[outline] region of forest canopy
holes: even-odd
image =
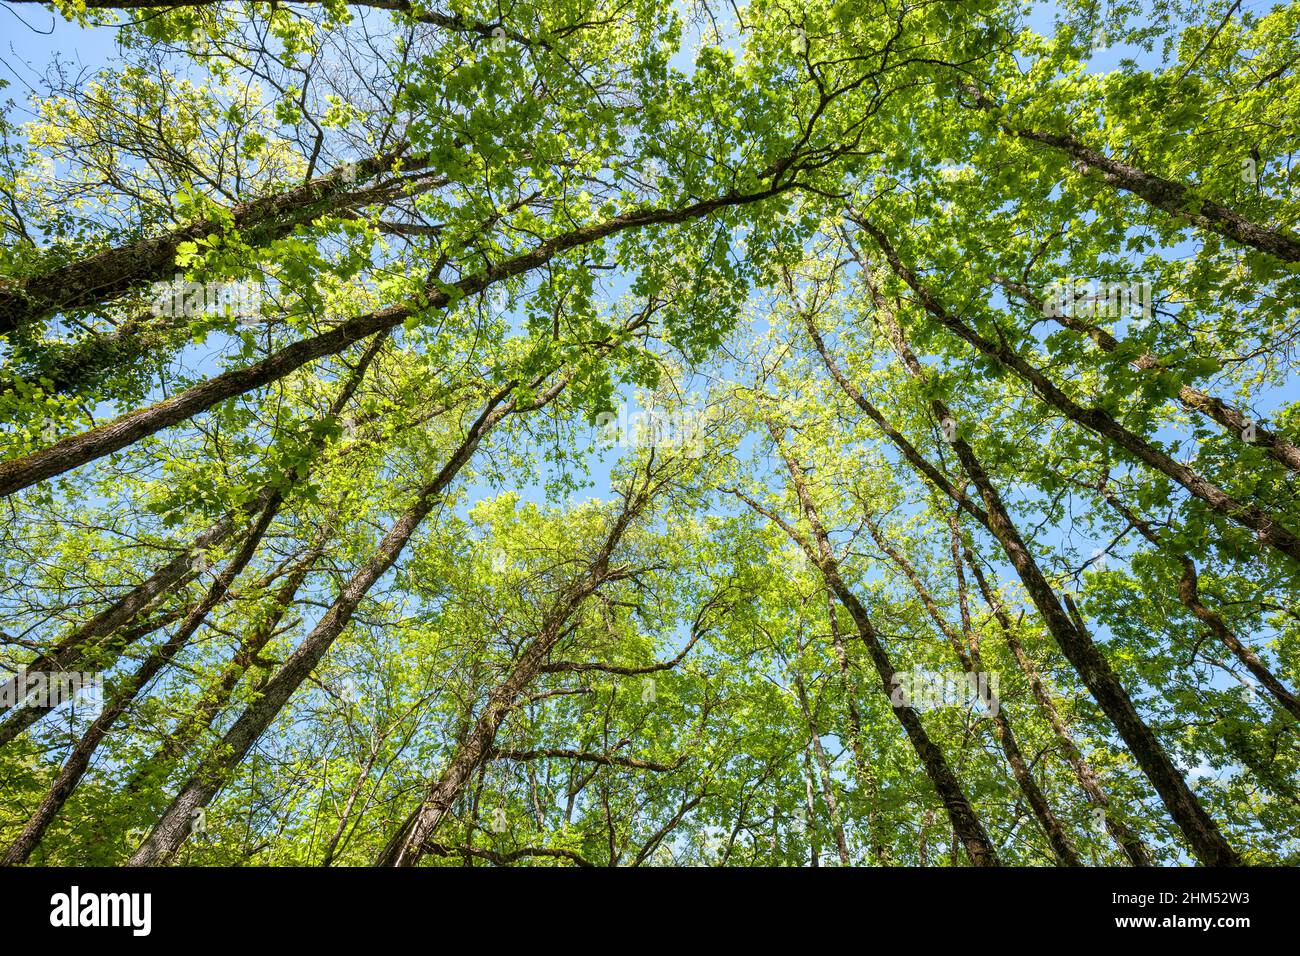
[[[1217,0],[751,0],[244,0],[7,0],[0,154],[0,856],[4,865],[1061,866],[1300,865],[1300,391],[1300,4]]]

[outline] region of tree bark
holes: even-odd
[[[880,828],[879,812],[875,805],[878,794],[878,783],[875,773],[867,762],[863,747],[863,732],[861,715],[854,698],[854,690],[849,679],[850,673],[850,662],[837,617],[834,592],[830,587],[826,588],[829,627],[832,639],[832,648],[839,664],[841,689],[844,697],[849,729],[849,742],[860,790],[869,806],[868,821],[869,855],[879,866],[887,862],[889,855],[888,847]]]
[[[1142,867],[1154,865],[1143,842],[1118,815],[1102,788],[1096,773],[1083,756],[1063,720],[1048,688],[1016,635],[1014,627],[1001,602],[996,600],[987,580],[969,547],[963,543],[963,556],[975,579],[984,601],[997,622],[1004,640],[1029,684],[1031,692],[1059,741],[1064,755],[1074,772],[1081,789],[1093,804],[1103,810],[1106,828],[1133,865]]]
[[[1086,632],[1079,630],[1063,608],[1016,528],[989,476],[967,442],[957,435],[952,445],[962,469],[979,492],[986,510],[985,528],[998,540],[1055,640],[1130,749],[1198,858],[1206,865],[1236,865],[1240,859],[1199,802],[1151,729],[1146,725],[1105,658]],[[905,365],[914,377],[925,374],[902,335],[902,330],[887,308],[880,308],[878,314],[893,334]],[[947,418],[947,407],[937,399],[931,403],[934,413]],[[940,488],[950,494],[956,489],[946,480]],[[954,502],[960,504],[961,498],[954,496]]]
[[[180,244],[225,232],[228,227],[220,220],[204,219],[174,229],[164,234],[111,248],[46,272],[23,278],[0,290],[0,335],[9,333],[60,312],[81,310],[108,303],[142,284],[171,278]],[[383,182],[360,189],[349,189],[341,168],[296,187],[237,205],[229,210],[232,228],[249,244],[264,244],[287,235],[297,226],[329,213],[368,204],[401,193],[401,183]],[[367,180],[388,170],[404,154],[403,146],[378,156],[364,158],[353,165],[357,180]],[[415,159],[411,168],[418,169],[428,164],[428,159]]]
[[[251,703],[183,786],[141,846],[128,858],[128,865],[158,865],[168,862],[188,836],[192,813],[210,802],[230,774],[268,727],[346,627],[366,594],[396,561],[415,530],[442,499],[447,488],[493,426],[514,408],[514,400],[505,401],[511,386],[491,398],[440,472],[418,492],[414,501],[389,530],[371,556],[347,582],[325,615],[266,685],[260,698]]]
[[[536,636],[515,661],[507,678],[494,689],[473,727],[449,764],[432,784],[420,805],[376,859],[376,866],[398,867],[415,865],[426,851],[428,844],[476,769],[494,750],[497,733],[519,697],[540,673],[549,654],[571,630],[569,622],[583,604],[603,583],[623,577],[624,572],[610,565],[611,558],[628,527],[649,502],[648,490],[628,491],[621,512],[613,522],[600,549],[583,573],[568,585],[546,615]]]
[[[808,544],[790,527],[752,501],[750,505],[781,525],[789,536],[802,547],[851,616],[868,651],[887,697],[891,697],[898,685],[894,668],[865,607],[843,580],[826,531],[820,521],[796,460],[781,442],[775,425],[769,422],[768,429],[787,467],[800,502],[801,509],[812,530],[815,546]],[[942,752],[929,737],[914,708],[905,702],[891,708],[917,754],[974,866],[999,866],[997,853]]]
[[[797,695],[804,717],[809,729],[813,758],[817,767],[821,791],[826,804],[838,855],[842,866],[848,867],[852,865],[846,836],[834,787],[834,782],[829,759],[822,743],[816,719],[810,706],[802,677],[796,672],[794,680]]]
[[[1246,646],[1228,625],[1222,616],[1205,605],[1200,597],[1198,572],[1195,562],[1186,554],[1175,551],[1163,541],[1152,525],[1138,516],[1102,483],[1097,489],[1103,498],[1151,543],[1157,550],[1178,562],[1182,570],[1177,587],[1178,598],[1237,659],[1273,696],[1279,705],[1293,717],[1300,721],[1300,698],[1277,677],[1250,647]]]
[[[251,366],[230,370],[151,406],[124,414],[89,431],[68,437],[45,449],[0,463],[0,497],[4,497],[126,447],[143,438],[195,416],[218,403],[279,380],[312,361],[337,352],[376,333],[391,330],[422,309],[445,308],[456,299],[484,291],[490,284],[540,268],[562,252],[599,241],[626,230],[654,225],[679,223],[703,217],[722,209],[761,201],[795,188],[790,182],[748,194],[731,193],[678,209],[652,209],[633,212],[565,232],[539,244],[536,248],[445,287],[427,289],[421,305],[392,306],[346,320],[327,332],[295,342]]]
[[[1114,159],[1087,145],[1075,135],[1022,127],[998,119],[997,126],[1007,135],[1042,144],[1068,155],[1083,172],[1096,172],[1109,186],[1132,194],[1177,219],[1288,262],[1300,262],[1300,240],[1282,230],[1258,224],[1228,206],[1199,196],[1186,185],[1154,174]],[[998,108],[984,93],[973,86],[966,89],[974,98],[975,107],[992,112]]]
[[[1199,413],[1220,425],[1224,430],[1251,445],[1264,448],[1269,455],[1292,471],[1300,471],[1300,448],[1285,438],[1272,432],[1235,407],[1214,396],[1184,383],[1179,388],[1177,399],[1188,409]],[[1069,315],[1051,315],[1052,319],[1064,327],[1088,336],[1103,352],[1114,352],[1121,344],[1105,329]],[[1044,312],[1044,302],[1022,283],[1001,279],[994,280],[1016,294],[1035,311]],[[1139,370],[1157,372],[1168,367],[1167,361],[1148,351],[1132,361],[1131,365]],[[1254,437],[1253,442],[1244,437],[1253,427]]]
[[[876,240],[892,269],[913,291],[928,313],[960,338],[1026,381],[1041,398],[1071,421],[1111,441],[1157,471],[1177,482],[1219,514],[1231,521],[1254,531],[1257,539],[1296,561],[1300,561],[1300,538],[1259,505],[1238,502],[1212,482],[1155,448],[1139,436],[1125,428],[1103,408],[1083,408],[1057,387],[1040,371],[1005,344],[994,344],[946,310],[931,293],[901,261],[887,237],[864,217],[855,216],[855,221]]]
[[[1035,780],[1018,743],[1013,727],[990,688],[989,708],[997,739],[1014,777],[1047,840],[1058,865],[1077,866],[1082,865],[1072,841]],[[869,532],[877,544],[903,573],[917,594],[931,619],[947,640],[963,669],[969,674],[984,671],[982,659],[973,643],[968,649],[940,611],[937,604],[912,564],[904,555],[890,545],[869,515],[866,520]],[[968,623],[966,629],[969,641],[972,632]],[[963,594],[960,598],[964,605],[965,598]]]
[[[166,591],[193,579],[193,563],[196,556],[221,543],[234,531],[239,517],[254,517],[281,493],[276,488],[301,483],[311,472],[311,461],[280,475],[281,482],[267,484],[254,500],[247,504],[240,515],[226,514],[194,539],[191,545],[104,611],[97,615],[27,666],[27,671],[38,672],[81,669],[80,664],[93,659],[100,668],[111,666],[128,646],[151,633],[153,629],[141,629],[109,641],[120,629],[127,626]],[[326,417],[336,417],[347,407],[385,341],[385,334],[375,338],[362,354],[330,406]],[[24,708],[9,716],[0,726],[0,747],[13,740],[48,712],[34,708]],[[318,454],[324,447],[326,433],[321,431],[313,441],[313,451]],[[96,660],[100,652],[107,652],[106,660]]]
[[[117,692],[111,702],[85,732],[65,762],[54,782],[16,838],[0,859],[0,865],[16,865],[26,861],[85,774],[96,751],[118,719],[148,684],[187,645],[210,611],[219,601],[253,557],[267,530],[280,509],[283,499],[279,494],[274,494],[236,554],[217,576],[204,598],[190,613],[172,637],[153,651]]]

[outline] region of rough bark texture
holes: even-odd
[[[1254,222],[1227,206],[1198,196],[1185,185],[1158,176],[1111,158],[1087,146],[1073,136],[1031,129],[1008,129],[1013,135],[1058,149],[1069,155],[1084,170],[1098,173],[1107,184],[1135,195],[1176,218],[1287,262],[1300,262],[1300,240],[1279,229],[1270,228]]]

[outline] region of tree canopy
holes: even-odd
[[[9,865],[1045,866],[1300,864],[1300,392],[1300,2],[1067,0],[1043,6],[996,0],[365,0],[201,2],[194,0],[8,0],[15,38],[0,121],[0,789],[0,860]]]

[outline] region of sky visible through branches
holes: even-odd
[[[1293,376],[1300,323],[1300,4],[1170,0],[668,3],[645,0],[209,3],[4,3],[0,301],[0,667],[0,857],[6,865],[991,866],[1294,865],[1300,858],[1300,496],[1300,395]]]

